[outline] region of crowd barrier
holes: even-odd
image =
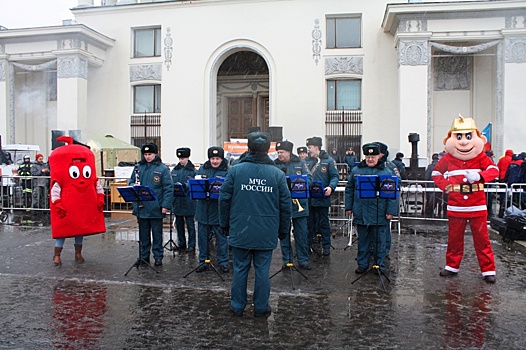
[[[420,219],[442,221],[447,220],[447,195],[438,189],[432,181],[403,180],[401,184],[399,195],[399,212],[393,221],[400,233],[400,223],[405,220]],[[33,182],[34,177],[24,177],[13,175],[2,175],[2,186],[0,190],[1,202],[1,212],[28,211],[35,211],[44,212],[49,211],[49,187],[45,188],[43,194],[45,198],[40,206],[35,204],[33,197],[35,190],[34,186],[27,185]],[[490,182],[485,184],[489,215],[498,215],[500,207],[505,208],[512,204],[521,210],[526,209],[526,184],[514,184],[508,187],[505,183]],[[100,177],[99,181],[104,191],[105,199],[104,212],[108,214],[115,213],[129,213],[132,208],[131,203],[126,203],[116,188],[127,185],[128,178],[108,177]],[[333,232],[347,235],[351,233],[352,228],[350,219],[345,210],[345,187],[346,181],[339,181],[337,189],[331,196],[330,219]],[[46,179],[50,177],[38,177]]]

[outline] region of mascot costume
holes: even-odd
[[[58,147],[49,155],[49,162],[51,170],[51,203],[50,207],[51,219],[52,237],[63,244],[64,238],[75,237],[75,259],[78,263],[84,261],[81,254],[82,244],[77,244],[77,240],[81,242],[83,236],[106,232],[103,212],[104,206],[104,193],[96,175],[95,160],[93,153],[88,147],[74,143],[73,139],[68,136],[61,136],[56,140],[65,142],[65,146]],[[54,261],[56,266],[61,264],[60,257],[62,246],[56,244]]]
[[[473,237],[474,246],[483,278],[487,283],[496,283],[496,271],[493,251],[490,243],[487,225],[487,210],[484,183],[489,182],[496,178],[499,172],[497,167],[493,162],[484,152],[484,146],[486,139],[477,128],[472,118],[464,118],[460,115],[453,122],[444,143],[447,154],[439,160],[432,173],[432,177],[435,183],[440,189],[448,194],[448,203],[447,208],[449,228],[445,268],[440,272],[440,276],[445,277],[454,276],[458,273],[463,255],[464,245],[464,233],[468,220]]]

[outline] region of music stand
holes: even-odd
[[[202,199],[200,200],[219,199],[219,189],[222,184],[224,180],[223,178],[212,178],[208,179],[189,179],[190,197],[194,200]],[[210,268],[219,276],[222,281],[226,281],[219,273],[210,259],[206,259],[196,267],[182,277],[185,278],[198,269],[202,266],[206,265]],[[207,236],[207,240],[211,239]]]
[[[132,186],[118,187],[117,189],[125,202],[133,202],[137,203],[137,208],[138,212],[137,217],[137,222],[139,222],[140,216],[140,211],[144,206],[142,202],[147,201],[152,201],[157,199],[151,188],[148,186],[134,185],[136,186]],[[159,271],[155,269],[145,260],[141,258],[141,252],[142,244],[139,237],[138,243],[139,243],[138,251],[139,253],[138,258],[136,261],[128,270],[124,275],[126,276],[131,271],[133,267],[139,268],[140,265],[145,265],[157,273],[159,273]]]
[[[379,240],[378,235],[378,222],[379,214],[378,209],[379,199],[394,199],[398,198],[398,177],[393,175],[363,175],[357,177],[359,199],[369,199],[376,198],[376,223],[374,232],[375,248],[373,249],[374,257],[374,262],[371,268],[353,281],[350,283],[353,284],[367,274],[372,271],[376,273],[380,279],[384,291],[386,291],[385,285],[382,276],[390,283],[390,280],[384,272],[380,268],[378,264],[378,244]]]

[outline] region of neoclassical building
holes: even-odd
[[[36,143],[47,155],[52,150],[52,133],[71,133],[87,143],[93,135],[109,134],[138,146],[148,140],[159,143],[164,162],[175,162],[175,148],[184,146],[192,148],[192,160],[205,161],[207,147],[245,137],[248,131],[258,129],[270,131],[275,139],[288,139],[301,147],[309,136],[323,136],[325,149],[353,146],[358,149],[365,142],[380,140],[389,145],[391,153],[402,150],[408,158],[411,154],[410,133],[419,133],[418,153],[424,165],[430,154],[442,150],[442,141],[456,115],[474,117],[481,130],[491,123],[491,142],[496,155],[502,155],[505,149],[525,150],[526,120],[526,100],[523,86],[526,79],[526,2],[515,0],[491,1],[436,1],[431,2],[379,0],[202,0],[198,1],[80,0],[72,10],[75,20],[53,27],[0,30],[0,133],[3,143]]]

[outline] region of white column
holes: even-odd
[[[8,76],[9,76],[7,72],[8,67],[8,63],[6,57],[0,53],[0,135],[2,135],[2,143],[5,144],[9,143],[8,134],[8,129],[9,103],[8,84],[7,86]]]
[[[430,61],[428,44],[427,40],[401,40],[398,45],[398,58],[399,62],[398,79],[399,103],[400,129],[400,150],[407,156],[411,156],[411,145],[408,140],[409,133],[417,133],[421,136],[418,145],[418,153],[421,158],[427,156],[429,135],[428,130],[428,65]]]
[[[526,134],[526,100],[524,92],[524,83],[526,80],[526,36],[521,37],[505,38],[504,43],[504,51],[503,88],[503,97],[502,106],[503,110],[502,127],[502,133],[495,132],[496,135],[501,134],[503,140],[497,139],[496,141],[500,143],[500,151],[503,152],[507,149],[512,149],[515,153],[519,153],[525,150],[524,137]]]
[[[68,55],[64,56],[58,56],[57,67],[57,124],[56,128],[60,130],[76,130],[85,127],[87,119],[87,84],[88,62],[77,55]]]

